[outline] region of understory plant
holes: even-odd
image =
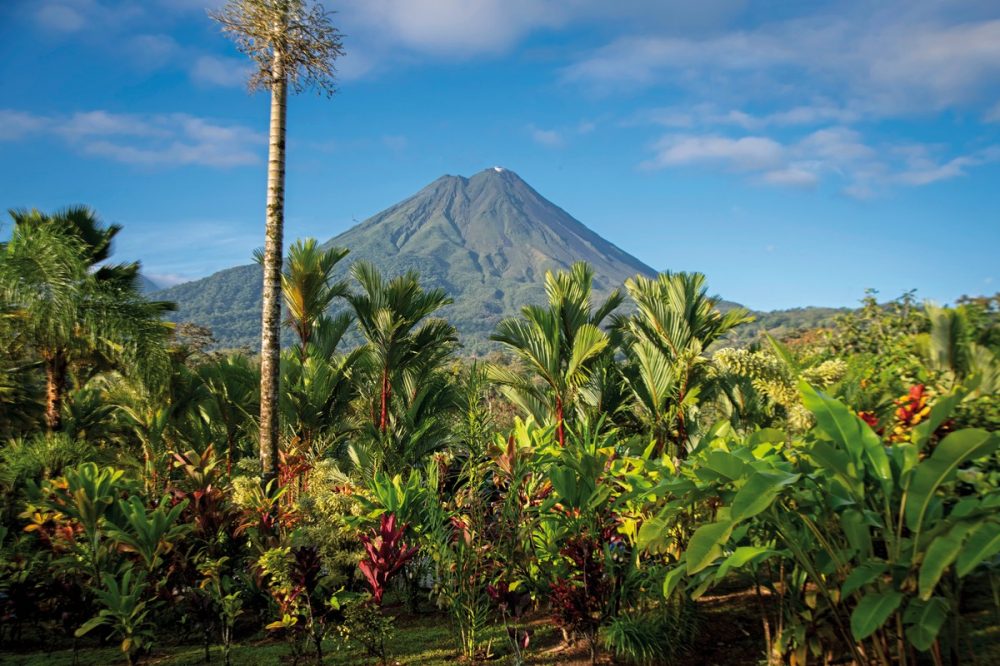
[[[907,441],[883,440],[850,408],[803,382],[800,386],[803,402],[815,417],[816,427],[801,438],[789,441],[783,433],[764,433],[741,440],[721,434],[702,448],[677,479],[665,483],[656,491],[684,499],[667,505],[660,520],[677,520],[685,503],[712,502],[715,519],[696,528],[674,567],[666,574],[664,589],[669,594],[680,585],[697,596],[735,570],[746,571],[780,597],[782,617],[765,622],[769,662],[787,657],[796,664],[847,657],[859,663],[881,665],[918,663],[917,653],[925,653],[937,664],[962,662],[960,636],[957,631],[961,582],[1000,551],[1000,491],[981,466],[994,467],[1000,436],[972,428],[939,435],[938,430],[963,395],[962,390],[942,397]]]
[[[133,567],[125,567],[117,576],[107,573],[102,576],[103,588],[93,591],[102,608],[97,615],[83,624],[74,634],[79,638],[100,627],[104,627],[120,640],[120,648],[130,666],[136,663],[136,657],[150,648],[155,634],[153,621],[150,615],[154,605],[143,599],[148,587],[142,580],[142,574],[137,575]]]

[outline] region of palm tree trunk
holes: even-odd
[[[231,432],[227,432],[227,446],[226,461],[227,479],[232,479],[232,471],[234,440],[234,436]]]
[[[564,410],[562,398],[557,396],[556,401],[556,434],[558,442],[561,447],[565,445],[564,424]]]
[[[62,427],[61,409],[68,362],[62,350],[57,350],[52,355],[45,358],[46,382],[46,407],[45,414],[47,430],[51,433],[60,431]]]
[[[283,242],[283,226],[287,92],[287,79],[282,52],[277,48],[274,58],[272,75],[268,173],[263,277],[261,365],[260,440],[260,455],[262,479],[265,484],[275,478],[278,454],[279,430],[278,418],[280,351],[281,282]]]
[[[386,433],[388,416],[388,405],[390,397],[390,384],[389,380],[388,369],[384,369],[382,375],[380,414],[380,421],[379,428],[382,433]]]

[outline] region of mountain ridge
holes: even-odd
[[[544,301],[544,275],[547,270],[565,270],[577,260],[587,261],[595,270],[595,293],[604,296],[635,274],[655,275],[657,271],[602,237],[543,196],[511,170],[494,166],[470,176],[444,175],[399,202],[324,242],[324,247],[343,246],[351,252],[337,269],[337,277],[345,277],[350,263],[368,259],[389,276],[416,269],[425,285],[444,288],[455,301],[440,313],[455,324],[468,349],[476,350],[488,345],[488,337],[500,319],[517,313],[522,305]],[[255,345],[259,334],[261,279],[256,263],[221,270],[207,277],[156,292],[156,298],[176,301],[179,309],[171,318],[210,326],[222,346]]]
[[[502,317],[517,315],[522,305],[545,302],[543,281],[546,270],[564,270],[577,260],[587,261],[595,270],[595,294],[601,298],[636,274],[653,276],[658,272],[590,229],[560,207],[546,199],[511,170],[494,166],[470,176],[443,175],[408,197],[325,241],[323,247],[344,246],[351,252],[337,268],[335,278],[345,278],[353,261],[369,260],[388,276],[415,269],[426,286],[444,288],[455,301],[440,312],[455,325],[468,353],[478,353],[494,347],[488,338]],[[210,327],[222,347],[258,347],[261,311],[261,268],[254,263],[221,270],[204,278],[156,292],[154,298],[178,302],[178,311],[171,315],[174,321],[189,321]],[[828,321],[839,311],[822,307],[758,313],[760,322],[739,331],[741,341],[750,341],[759,329],[794,330],[798,321],[812,326]],[[723,300],[723,310],[737,305]]]

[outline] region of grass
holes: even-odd
[[[390,643],[390,663],[411,666],[454,666],[462,657],[448,616],[434,613],[417,616],[399,616]],[[281,640],[259,638],[233,646],[230,659],[235,666],[258,666],[292,663],[290,647]],[[583,663],[582,653],[554,651],[560,637],[557,630],[539,620],[535,629],[535,648],[528,663],[537,665]],[[150,666],[192,666],[204,664],[204,648],[200,645],[171,645],[164,642],[140,663]],[[52,651],[14,652],[0,652],[0,664],[15,666],[72,666],[74,662],[72,649],[57,649]],[[360,649],[350,647],[335,637],[324,641],[324,665],[329,666],[351,666],[376,663]],[[79,651],[77,664],[81,666],[107,666],[126,663],[122,653],[115,647],[86,647]],[[484,643],[491,646],[491,660],[502,664],[509,649],[502,627],[491,627],[485,631]],[[211,663],[222,664],[222,648],[214,646],[210,649]],[[316,662],[310,647],[299,663],[304,666]]]
[[[745,590],[734,590],[730,593],[705,596],[698,602],[699,630],[693,646],[677,663],[687,666],[755,666],[760,663],[764,646],[759,621],[753,601]],[[450,617],[434,611],[415,615],[400,613],[397,617],[393,636],[389,642],[390,664],[410,666],[452,666],[464,662]],[[962,650],[969,657],[971,666],[1000,663],[1000,618],[982,593],[965,615],[967,641]],[[568,649],[561,646],[561,636],[544,614],[537,614],[528,621],[534,633],[525,664],[533,666],[585,666],[591,662],[582,643]],[[258,636],[238,642],[232,649],[232,664],[242,666],[265,666],[293,663],[288,643],[265,636]],[[7,666],[74,666],[73,652],[62,642],[47,650],[42,646],[51,645],[52,636],[34,636],[34,651],[0,652],[0,664]],[[159,646],[141,662],[146,666],[197,666],[205,663],[203,646],[194,644],[175,644],[164,637]],[[335,635],[324,642],[325,666],[358,666],[377,663],[360,649],[347,646]],[[117,647],[99,647],[89,644],[79,651],[77,663],[81,666],[113,666],[126,663]],[[483,636],[483,646],[489,645],[491,653],[484,663],[507,664],[510,650],[502,627],[487,628]],[[222,648],[213,646],[210,651],[211,664],[222,664]],[[304,666],[316,663],[310,645],[298,664]],[[605,654],[602,664],[612,663]]]

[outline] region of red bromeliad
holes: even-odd
[[[402,540],[406,530],[406,525],[398,525],[394,514],[382,514],[379,529],[374,531],[372,535],[361,535],[361,540],[367,552],[367,558],[359,562],[359,568],[365,577],[372,590],[375,602],[380,605],[387,585],[391,577],[401,570],[404,565],[418,553],[418,547],[408,547]]]

